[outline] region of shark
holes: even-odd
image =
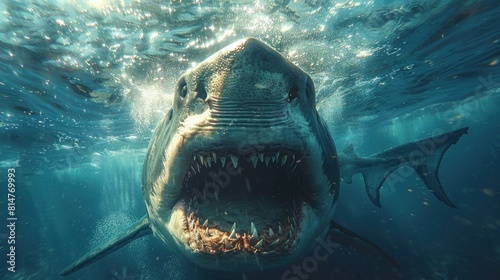
[[[314,82],[308,74],[266,43],[254,38],[244,38],[222,49],[186,72],[178,79],[174,92],[173,103],[154,131],[146,153],[142,174],[142,191],[147,210],[146,215],[126,229],[118,233],[65,268],[60,275],[68,275],[108,255],[131,242],[144,236],[152,235],[171,252],[182,256],[199,267],[213,271],[242,272],[265,271],[290,265],[309,254],[317,241],[328,236],[336,236],[340,244],[354,247],[386,260],[397,267],[397,263],[382,247],[334,222],[335,207],[339,198],[341,181],[351,183],[352,175],[361,174],[370,200],[380,208],[380,190],[390,175],[403,166],[411,167],[438,200],[450,207],[456,207],[445,193],[438,176],[441,161],[446,151],[469,131],[467,127],[388,149],[367,157],[358,157],[352,144],[339,154],[326,123],[317,111]]]

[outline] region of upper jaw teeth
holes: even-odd
[[[199,172],[201,167],[211,168],[215,164],[225,168],[226,163],[229,162],[236,168],[240,165],[242,161],[252,163],[250,164],[256,169],[259,165],[263,165],[267,167],[279,167],[286,166],[294,171],[301,160],[296,160],[297,156],[293,152],[283,151],[278,151],[274,152],[270,151],[255,153],[248,155],[231,154],[223,153],[218,153],[214,151],[209,152],[196,152],[193,156],[193,160],[191,166],[191,170],[196,173]]]
[[[231,160],[231,163],[232,161],[234,167],[238,167],[238,157],[234,156],[230,156]]]

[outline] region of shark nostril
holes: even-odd
[[[296,84],[293,84],[289,91],[288,96],[288,101],[290,102],[296,98],[298,97],[298,89]]]
[[[196,88],[196,97],[197,97],[205,101],[207,99],[207,95],[208,96],[204,86],[204,84],[203,82],[199,82]]]

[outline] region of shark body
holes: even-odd
[[[309,75],[262,41],[250,37],[236,42],[219,51],[180,77],[176,86],[173,106],[156,128],[149,145],[143,169],[142,189],[148,212],[141,220],[93,250],[63,270],[62,275],[67,275],[109,254],[137,238],[152,234],[171,251],[181,255],[202,268],[221,271],[258,271],[278,268],[291,264],[307,255],[318,238],[334,233],[340,243],[366,249],[396,265],[395,261],[382,248],[332,221],[339,190],[341,177],[348,184],[352,175],[359,173],[363,175],[367,192],[372,202],[380,207],[380,189],[389,175],[400,166],[411,166],[436,197],[450,207],[455,207],[444,191],[438,177],[438,170],[443,154],[467,132],[466,128],[392,148],[366,158],[357,157],[352,146],[339,155],[325,123],[316,110],[314,85]]]

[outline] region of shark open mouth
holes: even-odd
[[[182,189],[185,213],[184,231],[188,245],[193,251],[213,255],[231,252],[235,253],[246,252],[252,254],[259,253],[264,254],[287,253],[297,246],[298,242],[297,234],[301,228],[302,208],[305,201],[302,189],[301,162],[301,154],[288,150],[279,149],[246,155],[221,152],[195,152],[189,171],[185,176]]]

